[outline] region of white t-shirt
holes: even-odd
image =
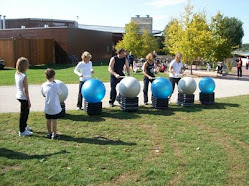
[[[17,89],[16,95],[16,99],[27,100],[26,96],[23,89],[24,88],[23,83],[24,79],[26,75],[23,73],[16,72],[15,75],[15,81]]]
[[[174,74],[170,72],[169,75],[169,77],[176,78],[180,78],[181,77],[180,74],[181,69],[183,65],[181,61],[179,63],[175,61],[177,60],[173,60],[170,64],[169,68],[170,70],[172,65],[173,66],[173,70],[175,74],[176,74],[178,75],[174,75]]]
[[[60,90],[58,85],[57,83],[53,81],[54,82],[46,82],[42,84],[41,88],[41,92],[42,94],[45,98],[45,109],[44,111],[46,114],[53,115],[60,113],[62,109],[60,104],[59,97],[60,93],[61,95],[61,90]]]
[[[80,77],[79,80],[82,81],[86,81],[90,79],[91,79],[91,73],[93,70],[92,66],[92,62],[90,61],[87,63],[86,63],[82,61],[78,63],[74,70],[74,73],[78,75],[79,76],[83,75],[83,77]]]

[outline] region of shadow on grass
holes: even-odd
[[[196,104],[195,102],[194,106],[186,107],[179,106],[175,105],[172,105],[171,108],[173,112],[199,112],[203,110],[212,110],[210,109],[217,110],[223,110],[229,108],[229,107],[236,108],[240,106],[239,104],[229,103],[215,103],[210,105]]]
[[[64,151],[63,150],[55,153],[40,155],[31,155],[20,152],[15,151],[8,149],[4,148],[0,148],[0,157],[4,157],[10,159],[18,159],[22,160],[29,159],[42,159],[47,158],[54,155],[69,153],[70,152]]]
[[[66,135],[61,135],[60,138],[60,140],[69,141],[71,141],[79,143],[84,143],[100,145],[125,145],[132,146],[137,144],[135,143],[133,143],[125,142],[121,140],[113,140],[100,136],[95,137],[91,138],[86,138],[84,137],[78,138]]]
[[[102,112],[101,116],[115,119],[122,119],[120,120],[125,119],[123,120],[132,119],[136,119],[142,117],[140,116],[138,111],[132,112],[128,112],[121,110],[122,109],[117,107],[113,109],[113,108],[106,109],[105,107],[102,111]]]
[[[157,109],[152,107],[152,105],[150,106],[146,106],[148,107],[142,106],[140,106],[139,109],[138,113],[141,114],[145,114],[156,115],[169,116],[175,114],[174,112],[175,111],[170,108],[170,107],[166,109]]]
[[[89,116],[85,114],[81,113],[83,114],[68,114],[68,113],[63,117],[60,119],[64,120],[79,121],[97,122],[101,122],[106,120],[101,116],[103,115],[95,115]]]

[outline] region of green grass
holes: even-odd
[[[76,66],[68,65],[44,65],[42,66],[38,66],[30,67],[30,68],[27,72],[28,80],[29,84],[42,84],[45,80],[45,76],[44,74],[45,70],[49,67],[54,68],[56,72],[56,79],[60,80],[67,84],[77,84],[79,81],[79,77],[73,72],[75,67]],[[5,70],[0,70],[0,86],[13,85],[15,84],[14,77],[14,75],[16,71],[14,68],[5,68]],[[109,82],[110,80],[110,74],[108,71],[108,66],[104,65],[106,66],[94,66],[95,73],[92,77],[100,80],[104,82]],[[140,72],[136,73],[131,73],[132,76],[136,78],[140,81],[143,80],[143,74]],[[161,73],[157,75],[159,76],[168,77],[168,75],[164,73]]]
[[[109,109],[103,109],[102,115],[96,116],[88,116],[82,111],[68,111],[66,116],[58,121],[58,129],[61,134],[61,139],[57,141],[44,138],[46,131],[44,114],[39,112],[31,112],[28,122],[34,129],[34,136],[23,138],[17,136],[19,114],[15,113],[0,114],[0,165],[1,185],[249,185],[249,126],[248,122],[249,102],[249,95],[230,98],[218,99],[216,105],[206,106],[197,104],[193,107],[185,108],[173,105],[167,110],[156,110],[149,107],[140,107],[138,112],[130,113],[123,112],[117,107]]]

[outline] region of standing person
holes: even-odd
[[[248,70],[249,64],[249,56],[247,57],[246,66],[246,70]]]
[[[146,56],[146,60],[148,60],[143,64],[142,71],[144,75],[144,81],[143,79],[144,87],[143,91],[144,95],[144,104],[147,105],[148,105],[148,86],[150,81],[152,83],[155,77],[154,73],[155,71],[155,64],[154,59],[155,61],[156,55],[154,53],[150,53]]]
[[[87,80],[91,79],[91,73],[94,73],[94,71],[92,67],[92,62],[90,61],[92,57],[92,56],[89,52],[85,51],[84,53],[83,51],[81,58],[83,59],[77,65],[74,70],[74,73],[78,75],[80,77],[79,80],[80,81],[79,84],[78,101],[77,104],[77,110],[81,110],[82,108],[82,103],[83,97],[81,91],[83,85]]]
[[[181,78],[182,71],[183,65],[183,63],[181,61],[182,54],[181,53],[177,53],[174,60],[170,63],[169,71],[169,75],[171,83],[172,83],[173,89],[172,93],[170,97],[171,97],[173,93],[175,88],[175,84],[179,85],[178,84],[178,83]]]
[[[109,67],[108,69],[111,74],[110,83],[111,86],[110,97],[109,103],[111,107],[113,107],[117,95],[116,88],[117,84],[121,81],[122,77],[120,76],[125,76],[124,72],[123,71],[124,65],[126,68],[126,70],[129,77],[130,73],[130,70],[128,61],[126,57],[125,56],[126,51],[122,48],[119,48],[117,51],[117,55],[111,58],[110,60]]]
[[[60,113],[62,110],[59,99],[59,95],[61,94],[61,90],[59,88],[58,84],[54,81],[55,79],[55,72],[53,69],[49,68],[45,71],[45,75],[47,79],[47,82],[43,83],[41,88],[41,92],[42,94],[45,98],[45,111],[44,109],[46,120],[47,118],[47,127],[48,133],[47,137],[50,139],[58,139],[59,137],[59,135],[57,133],[57,120],[60,116]],[[51,125],[51,121],[53,124],[53,133],[52,135]]]
[[[30,132],[31,128],[27,125],[27,122],[31,105],[28,88],[28,81],[27,77],[26,72],[27,71],[29,66],[29,62],[27,58],[22,57],[17,60],[16,66],[15,81],[17,89],[16,95],[16,99],[20,102],[21,106],[19,122],[19,136],[29,136],[33,134],[34,133]]]
[[[131,50],[128,56],[128,59],[129,65],[133,71],[133,67],[134,55],[133,57],[132,52]]]
[[[237,59],[237,74],[238,78],[241,77],[242,77],[242,60],[240,56],[238,61]]]

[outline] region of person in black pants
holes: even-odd
[[[181,53],[177,53],[174,60],[170,63],[169,72],[170,81],[171,81],[173,89],[172,93],[170,97],[171,97],[173,93],[175,88],[175,84],[179,85],[178,84],[179,80],[180,81],[183,68],[183,65],[181,61],[182,54]]]
[[[123,48],[119,48],[117,51],[117,56],[115,56],[110,59],[109,68],[110,69],[108,69],[111,74],[110,83],[111,86],[110,97],[109,103],[112,108],[116,99],[117,94],[116,89],[117,84],[121,81],[123,75],[124,77],[125,75],[123,71],[125,65],[128,76],[130,75],[130,70],[128,61],[126,57],[125,58],[126,52]]]
[[[238,78],[241,77],[242,77],[242,61],[241,56],[238,61],[237,59],[238,64],[237,62],[237,74]]]
[[[148,90],[149,82],[152,83],[155,77],[154,73],[155,71],[155,66],[154,61],[156,57],[157,56],[153,53],[149,53],[146,57],[146,61],[147,60],[143,65],[142,70],[144,71],[142,71],[144,75],[144,81],[143,79],[144,87],[143,91],[144,95],[144,104],[147,105],[148,105]]]

